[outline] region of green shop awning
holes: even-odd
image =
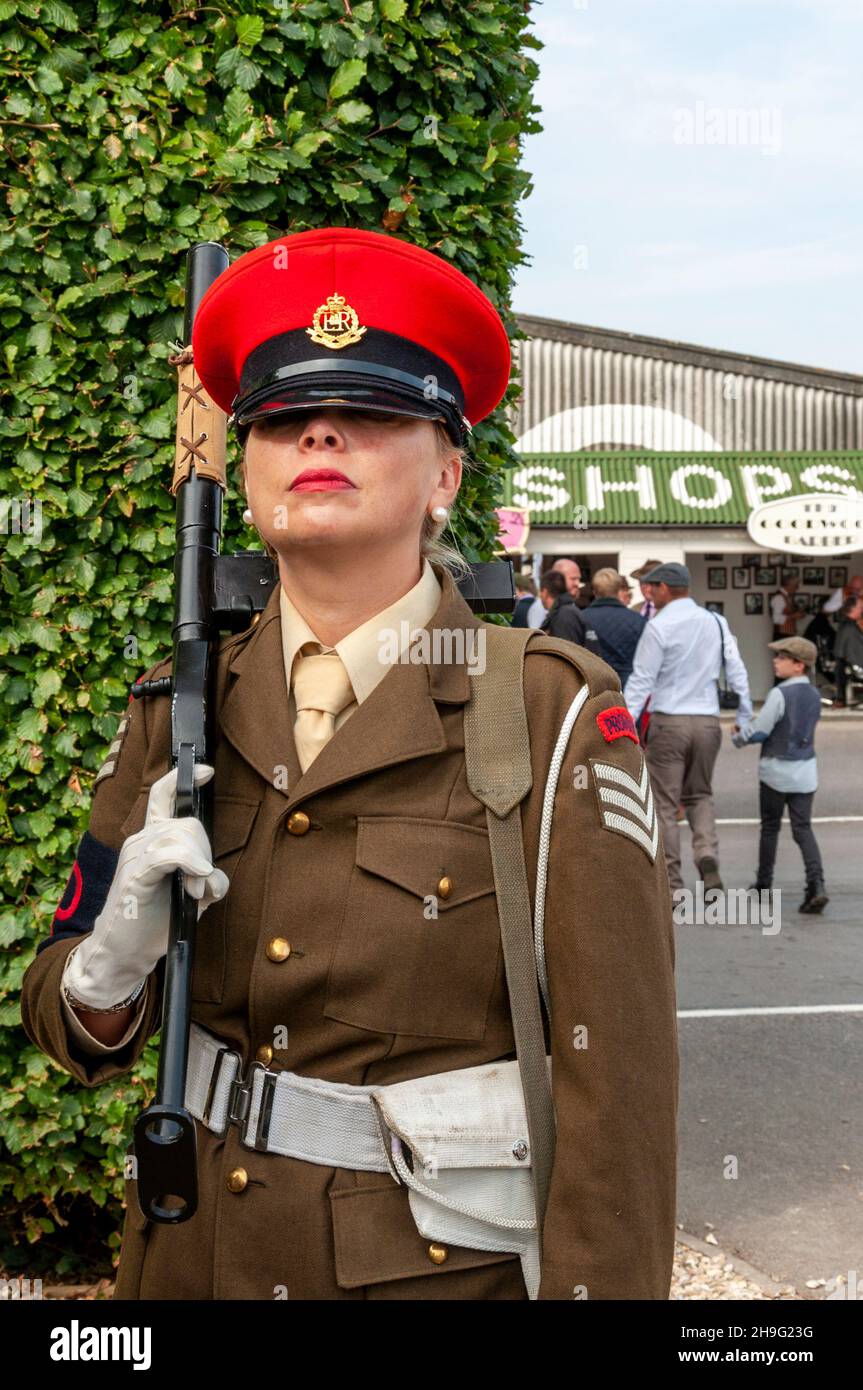
[[[545,525],[596,526],[650,525],[745,525],[751,510],[767,501],[808,493],[837,493],[863,496],[863,452],[737,453],[587,452],[522,454],[518,465],[504,474],[504,505],[529,508],[532,527]]]

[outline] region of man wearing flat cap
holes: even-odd
[[[721,889],[718,840],[712,796],[712,774],[721,743],[718,685],[723,666],[729,687],[739,695],[739,722],[746,722],[752,713],[747,674],[726,619],[696,604],[690,596],[690,572],[682,563],[662,563],[641,577],[651,585],[657,614],[646,626],[636,648],[633,670],[624,687],[625,701],[637,725],[649,698],[651,716],[647,734],[646,757],[657,802],[672,891],[683,888],[677,811],[685,790],[686,808],[692,831],[692,854],[706,889]]]
[[[445,260],[395,237],[338,227],[283,237],[240,257],[205,293],[193,325],[193,365],[208,400],[231,414],[242,445],[248,519],[278,563],[279,581],[257,623],[222,642],[214,659],[212,846],[200,821],[170,812],[170,700],[154,696],[132,703],[96,781],[92,815],[53,927],[24,978],[21,1015],[28,1035],[86,1086],[96,1086],[130,1070],[158,1025],[167,922],[156,898],[175,869],[196,877],[204,910],[195,945],[186,1106],[196,1121],[199,1208],[190,1219],[166,1226],[141,1210],[131,1176],[116,1296],[144,1300],[668,1299],[674,1245],[677,1069],[673,933],[667,875],[644,757],[614,671],[592,653],[546,633],[494,627],[474,615],[454,582],[461,557],[440,539],[460,486],[470,428],[498,406],[510,381],[510,346],[500,315],[480,289]],[[407,1162],[395,1134],[387,1140],[371,1095],[417,1094],[431,1095],[433,1163]],[[524,1053],[516,1024],[530,989],[536,1008],[527,1093],[546,1101],[544,1132],[499,1101]],[[520,901],[525,989],[512,991],[502,919]],[[142,864],[148,873],[146,911],[127,923],[121,909]],[[476,1215],[502,1188],[509,1183],[503,1234]],[[531,1220],[531,1183],[545,1150],[544,1221]],[[503,865],[493,829],[495,813],[508,842]],[[442,1097],[451,1095],[449,1127],[440,1135]],[[206,444],[210,415],[187,437]],[[145,677],[167,676],[167,660]]]

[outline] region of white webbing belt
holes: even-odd
[[[274,1072],[257,1062],[253,1063],[245,1080],[240,1077],[241,1055],[194,1022],[191,1026],[185,1104],[189,1112],[216,1134],[225,1135],[231,1122],[239,1125],[242,1144],[248,1147],[331,1167],[392,1172],[371,1095],[375,1088],[304,1077],[285,1071]]]

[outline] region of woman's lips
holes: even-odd
[[[290,489],[294,492],[311,491],[352,490],[354,486],[343,479],[329,478],[320,478],[316,479],[309,479],[296,484]]]
[[[301,491],[325,491],[353,489],[353,484],[343,475],[339,474],[335,471],[321,470],[319,474],[308,476],[301,475],[289,490],[296,492]]]

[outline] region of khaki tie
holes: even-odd
[[[292,683],[297,715],[294,727],[295,745],[303,774],[334,734],[336,717],[356,698],[344,664],[336,652],[311,651],[300,655],[295,664]],[[307,642],[306,649],[313,645]]]

